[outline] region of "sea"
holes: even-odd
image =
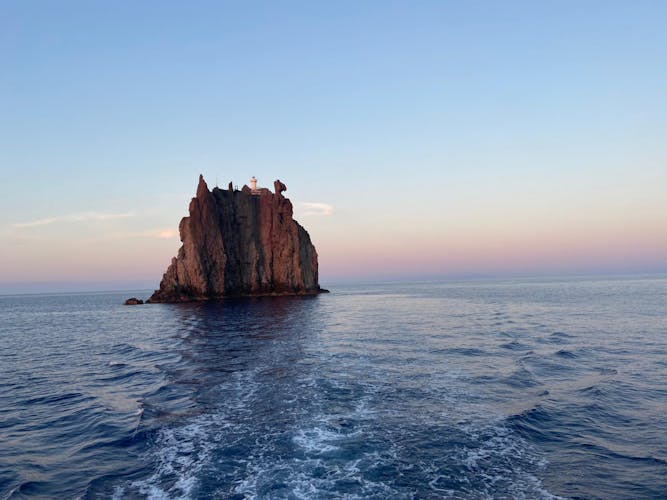
[[[667,498],[667,277],[645,277],[446,281],[340,285],[319,296],[237,299],[183,304],[121,305],[129,295],[148,296],[150,291],[0,296],[0,498],[165,499],[359,499],[552,499],[556,498],[617,499]]]

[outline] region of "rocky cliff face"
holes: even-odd
[[[163,277],[159,287],[148,302],[176,302],[233,296],[314,294],[322,291],[319,286],[317,253],[306,230],[292,218],[292,203],[281,194],[287,187],[279,181],[274,182],[275,194],[265,188],[253,191],[245,185],[242,190],[234,190],[231,183],[226,191],[215,187],[211,192],[201,175],[196,196],[190,201],[189,216],[181,220],[179,228],[182,245]]]

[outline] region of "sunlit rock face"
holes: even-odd
[[[190,202],[189,215],[181,220],[179,228],[182,245],[163,277],[159,287],[148,302],[177,302],[234,296],[288,295],[313,294],[323,291],[319,286],[317,253],[306,230],[293,219],[292,203],[282,195],[287,187],[279,181],[274,182],[275,194],[265,188],[252,190],[247,186],[235,191],[231,183],[227,189],[214,188],[211,192],[201,175],[196,195]]]

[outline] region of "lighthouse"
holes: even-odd
[[[256,180],[255,176],[252,176],[250,180],[250,187],[253,192],[257,190],[257,178]]]

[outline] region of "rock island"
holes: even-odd
[[[239,191],[230,182],[227,189],[214,188],[211,192],[200,174],[196,195],[190,202],[189,215],[181,220],[179,229],[182,245],[162,278],[159,289],[153,293],[148,302],[179,302],[227,297],[276,295],[304,295],[325,292],[318,284],[318,256],[308,233],[293,217],[293,208],[290,200],[282,196],[287,186],[276,179],[273,192],[266,188],[258,188],[256,178],[252,178],[249,186],[245,185]]]

